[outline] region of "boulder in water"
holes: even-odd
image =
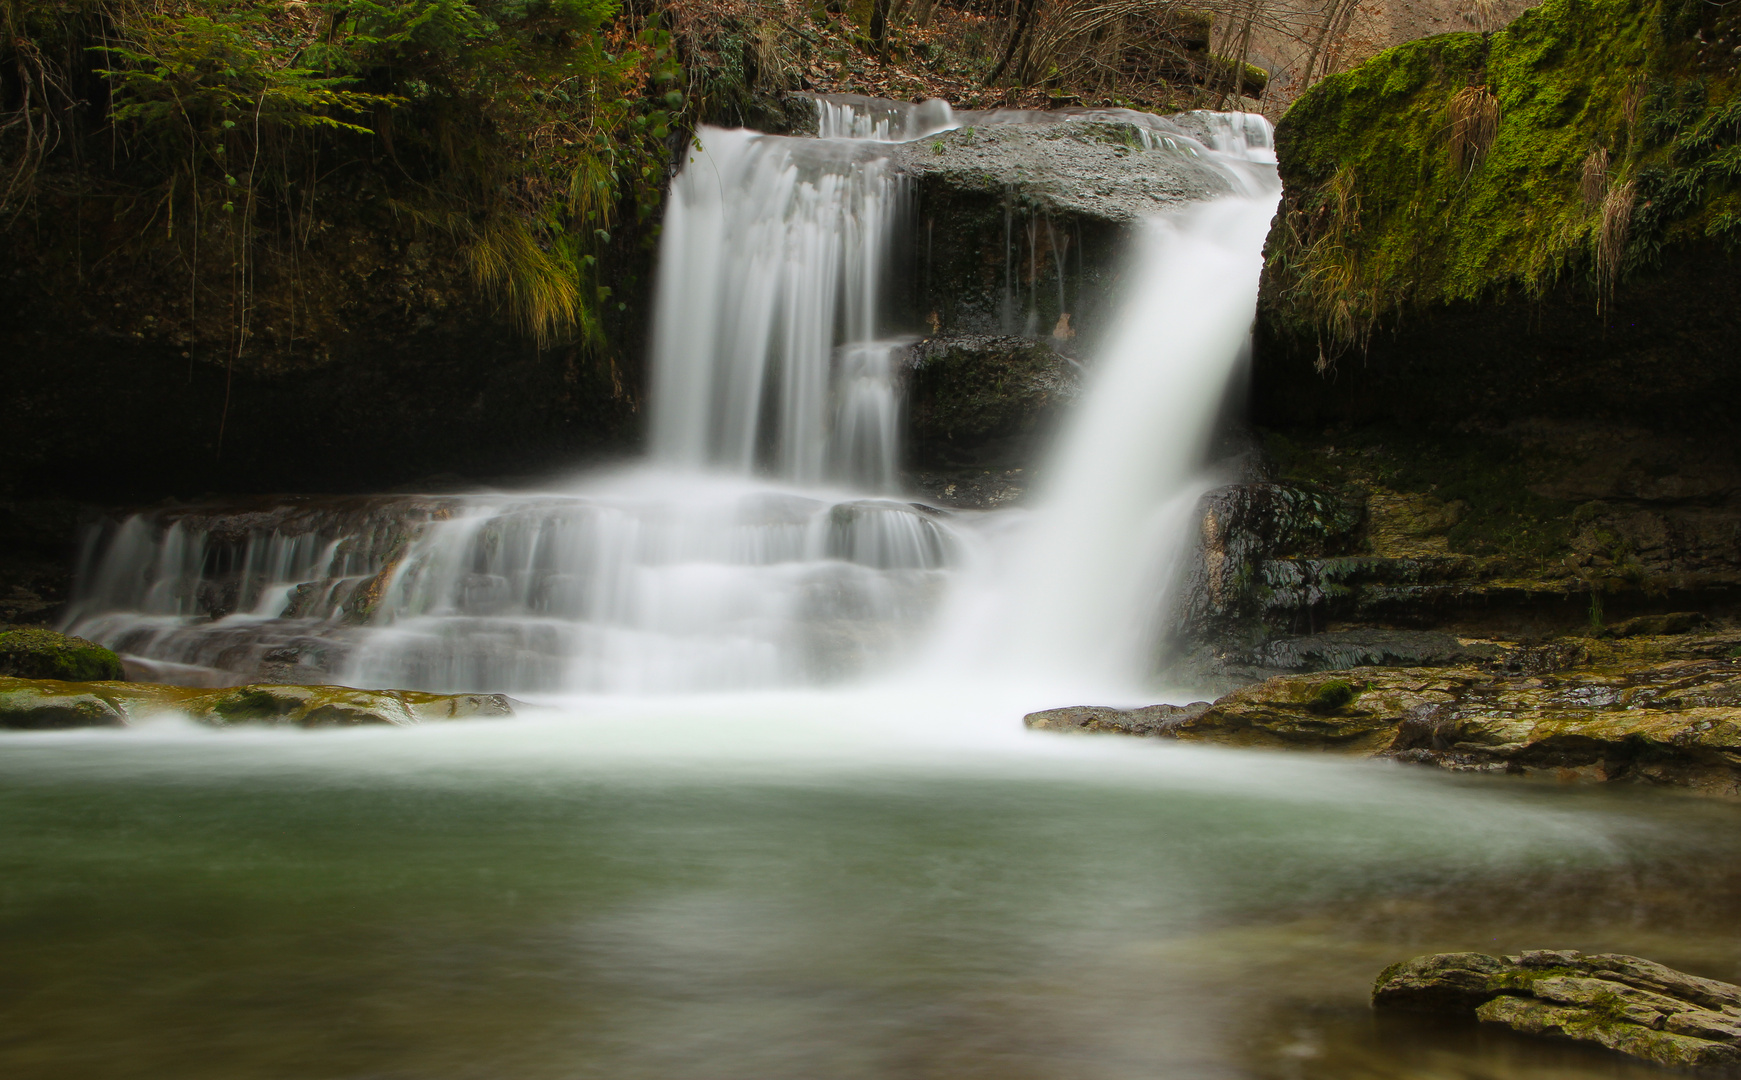
[[[1023,719],[1026,727],[1036,730],[1075,732],[1100,732],[1155,736],[1165,735],[1181,724],[1200,716],[1211,707],[1210,703],[1200,701],[1181,706],[1161,704],[1126,710],[1100,706],[1075,706],[1030,713]]]
[[[89,727],[114,727],[126,725],[126,716],[114,703],[95,693],[85,692],[82,686],[49,680],[33,681],[0,678],[0,729],[25,730],[58,730]]]
[[[1609,1049],[1673,1068],[1730,1068],[1741,1064],[1741,987],[1687,974],[1635,956],[1541,949],[1501,958],[1479,953],[1451,953],[1420,956],[1391,966],[1379,975],[1371,997],[1375,1008],[1472,1016],[1484,1022],[1503,1024],[1520,1032],[1596,1043]]]
[[[126,678],[118,655],[107,648],[86,639],[68,636],[44,629],[20,629],[0,633],[0,674],[20,678],[74,681],[119,680]]]
[[[106,681],[78,683],[0,677],[0,728],[31,730],[123,725],[154,714],[180,713],[208,726],[288,725],[306,728],[371,725],[409,726],[425,722],[513,716],[514,701],[502,694],[447,694],[394,690],[363,690],[347,687],[255,684],[217,689]]]

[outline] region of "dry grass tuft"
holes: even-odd
[[[1496,139],[1500,116],[1498,99],[1485,86],[1469,86],[1458,92],[1451,100],[1448,107],[1450,126],[1449,146],[1452,159],[1458,169],[1467,174],[1483,161]]]
[[[1598,147],[1591,150],[1583,164],[1580,188],[1586,211],[1591,210],[1602,204],[1608,192],[1608,177],[1610,162],[1610,156],[1606,148]]]
[[[586,313],[576,276],[555,255],[541,247],[527,225],[509,216],[498,217],[477,233],[467,251],[475,281],[500,297],[513,318],[543,347],[575,327],[584,328]]]
[[[1597,237],[1596,260],[1599,285],[1604,298],[1611,296],[1620,270],[1636,201],[1636,181],[1628,180],[1610,188],[1602,203],[1600,230]]]
[[[1480,32],[1489,32],[1499,29],[1502,24],[1502,15],[1498,0],[1471,0],[1470,6],[1462,12],[1463,20]]]

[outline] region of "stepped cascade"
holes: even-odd
[[[1166,552],[1184,542],[1213,416],[1249,332],[1261,241],[1277,192],[1268,125],[1258,116],[1194,114],[1181,124],[1120,110],[960,114],[943,105],[820,99],[817,139],[702,128],[674,185],[662,236],[653,333],[648,461],[535,492],[317,500],[150,511],[91,530],[66,629],[113,646],[151,677],[190,682],[323,682],[439,690],[633,694],[810,685],[930,663],[1015,664],[1029,673],[1095,656],[1130,677],[1140,673],[1165,583]],[[911,185],[888,148],[961,124],[1127,122],[1151,151],[1192,158],[1219,176],[1226,192],[1144,230],[1122,332],[1089,368],[1089,395],[1033,510],[984,513],[940,509],[901,496],[903,361],[919,327],[892,299],[910,234]]]

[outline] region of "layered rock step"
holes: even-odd
[[[381,725],[407,726],[436,721],[497,718],[515,715],[514,701],[502,694],[439,694],[399,690],[366,690],[347,687],[255,684],[216,689],[114,681],[75,682],[0,677],[0,730],[58,730],[93,727],[123,727],[160,715],[179,715],[218,728],[249,724],[309,728]]]
[[[1550,776],[1564,781],[1661,783],[1730,798],[1741,797],[1741,635],[1717,634],[1669,646],[1645,637],[1610,643],[1552,643],[1531,648],[1462,642],[1463,661],[1442,666],[1364,667],[1278,676],[1203,704],[1124,710],[1094,707],[1050,710],[1028,715],[1026,725],[1037,730],[1109,732],[1239,747],[1292,748],[1389,759],[1453,770]],[[1469,663],[1469,654],[1485,648],[1492,658],[1483,664]],[[1555,667],[1569,658],[1579,666]]]
[[[1420,956],[1391,966],[1379,975],[1371,997],[1375,1008],[1469,1016],[1525,1033],[1585,1041],[1668,1067],[1729,1070],[1741,1064],[1741,987],[1684,973],[1643,958],[1619,954],[1586,954],[1568,950],[1538,950],[1502,958],[1480,953],[1449,953]]]

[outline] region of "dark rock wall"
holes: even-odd
[[[543,349],[503,320],[495,303],[475,286],[451,237],[386,220],[323,232],[304,249],[264,251],[256,264],[249,339],[236,356],[236,307],[229,276],[194,280],[169,249],[141,252],[124,236],[105,248],[100,231],[80,238],[64,234],[107,219],[87,212],[70,218],[47,216],[32,241],[16,244],[0,285],[0,414],[5,416],[10,451],[0,462],[0,494],[118,500],[275,490],[352,491],[396,486],[442,472],[479,478],[557,468],[630,443],[636,435],[641,305],[625,310],[604,350],[567,345]],[[619,272],[624,294],[638,302],[649,260],[631,257]]]

